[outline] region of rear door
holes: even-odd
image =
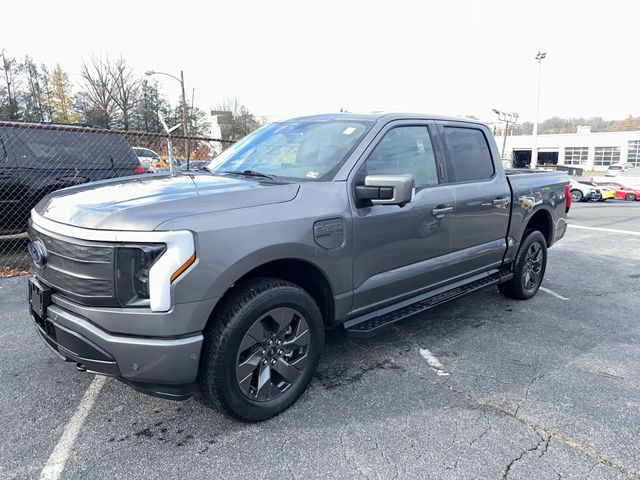
[[[459,122],[439,122],[438,126],[443,142],[455,198],[455,224],[451,243],[452,259],[452,274],[456,277],[483,271],[500,265],[506,249],[507,235],[510,216],[511,191],[502,167],[498,152],[489,136],[490,132],[481,125]]]
[[[453,229],[453,193],[443,177],[442,158],[436,139],[435,123],[427,121],[403,121],[390,122],[381,131],[363,156],[364,162],[357,166],[352,183],[352,193],[356,184],[363,184],[365,175],[388,174],[412,174],[416,182],[412,201],[402,207],[396,205],[354,206],[353,215],[354,257],[354,313],[372,309],[421,292],[444,280],[446,262],[442,260],[449,252],[451,236]]]

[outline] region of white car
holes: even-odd
[[[143,147],[132,147],[141,165],[145,172],[154,172],[158,166],[160,162],[160,155],[156,152],[150,149]]]
[[[603,197],[600,189],[586,184],[581,183],[573,179],[570,179],[570,189],[571,197],[573,202],[585,202],[591,200],[599,200]]]
[[[627,163],[623,164],[615,165],[610,165],[607,169],[605,173],[605,176],[610,177],[615,177],[629,169],[634,167],[635,165],[631,163]]]

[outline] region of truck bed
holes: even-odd
[[[566,229],[565,211],[566,207],[565,186],[569,181],[569,176],[564,172],[522,169],[507,169],[506,174],[511,190],[512,199],[511,208],[511,219],[507,236],[515,240],[522,238],[526,226],[534,213],[543,210],[549,221],[550,232],[555,232],[547,238],[548,247],[563,236]]]

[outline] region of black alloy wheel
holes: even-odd
[[[500,292],[510,298],[521,300],[526,300],[533,297],[538,291],[543,280],[546,269],[547,255],[547,245],[545,237],[540,231],[534,230],[527,230],[521,243],[516,257],[511,265],[511,269],[513,273],[513,277],[507,281],[498,285]]]
[[[526,291],[533,291],[537,289],[542,281],[541,277],[543,266],[544,255],[542,245],[538,242],[534,242],[528,247],[522,271],[522,278],[523,286]]]
[[[240,345],[236,362],[236,380],[241,391],[251,400],[266,401],[279,397],[290,388],[300,377],[306,367],[310,340],[310,332],[306,319],[298,310],[288,307],[277,307],[261,316],[246,333]]]
[[[277,278],[261,277],[246,280],[233,287],[216,308],[205,329],[198,379],[199,389],[205,403],[219,409],[240,420],[253,422],[265,420],[284,411],[302,395],[309,383],[318,364],[324,341],[324,322],[319,308],[313,297],[298,285]]]

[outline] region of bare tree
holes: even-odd
[[[101,54],[99,57],[90,56],[89,63],[83,62],[81,67],[80,74],[83,80],[83,97],[87,104],[88,108],[92,110],[91,115],[88,115],[86,111],[84,116],[92,118],[94,122],[106,127],[110,127],[113,121],[113,116],[117,107],[114,96],[115,92],[115,83],[108,55],[103,58]]]
[[[136,79],[133,72],[123,57],[120,57],[108,66],[110,67],[113,84],[113,100],[119,110],[121,115],[122,125],[125,130],[129,130],[130,124],[130,118],[136,104],[139,100],[139,95],[141,83],[139,79]]]
[[[231,116],[225,117],[224,121],[219,123],[221,130],[222,139],[236,140],[245,136],[253,131],[262,125],[261,121],[256,118],[240,101],[237,97],[231,98],[226,97],[216,108],[215,110],[231,112]]]

